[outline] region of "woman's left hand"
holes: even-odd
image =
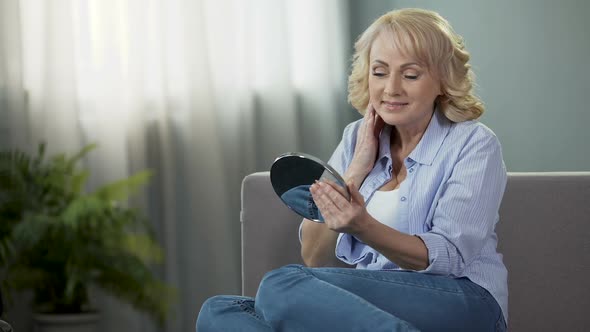
[[[330,181],[321,181],[316,183],[310,187],[311,194],[324,219],[326,226],[336,232],[353,234],[354,235],[362,233],[370,221],[371,217],[366,210],[363,197],[355,186],[351,182],[347,184],[348,189],[351,195],[351,201],[347,200],[344,195],[344,190],[338,185]]]

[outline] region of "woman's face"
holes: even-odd
[[[422,130],[427,127],[432,114],[435,100],[440,93],[440,82],[432,76],[424,65],[419,64],[416,59],[409,58],[393,45],[391,33],[382,32],[373,43],[370,51],[369,78],[368,82],[370,102],[384,122],[390,125],[394,125],[399,129],[405,128],[409,130]]]

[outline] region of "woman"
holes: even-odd
[[[507,310],[507,271],[496,248],[497,238],[494,230],[506,181],[506,173],[498,140],[490,129],[475,121],[483,112],[483,105],[472,93],[472,74],[463,42],[444,18],[434,12],[416,9],[404,9],[390,12],[379,18],[356,41],[353,68],[349,80],[349,100],[365,117],[345,127],[343,138],[329,162],[346,180],[353,199],[349,201],[343,197],[336,186],[323,182],[316,183],[310,190],[325,222],[303,221],[300,230],[302,257],[307,266],[291,265],[269,272],[260,284],[256,298],[214,296],[204,304],[197,322],[197,330],[242,331],[505,331]]]

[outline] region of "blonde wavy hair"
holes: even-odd
[[[478,118],[484,113],[484,106],[480,99],[473,94],[474,75],[468,62],[470,55],[465,49],[463,38],[454,31],[448,21],[435,12],[421,9],[402,9],[389,12],[379,18],[368,27],[355,43],[355,53],[353,57],[352,69],[348,82],[348,101],[363,115],[369,103],[369,91],[368,86],[370,50],[374,41],[382,31],[388,31],[392,33],[394,43],[406,55],[414,58],[427,67],[430,73],[440,80],[442,95],[437,98],[438,107],[448,119],[454,122],[461,122]]]

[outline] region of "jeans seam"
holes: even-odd
[[[466,296],[480,297],[484,297],[486,296],[479,295],[475,296],[468,294],[460,290],[452,290],[441,288],[424,285],[413,283],[405,282],[390,280],[384,278],[380,278],[371,276],[361,276],[351,273],[344,271],[328,271],[324,270],[323,272],[328,272],[333,273],[344,274],[363,279],[370,279],[402,285],[406,285],[413,286],[420,288],[435,290],[449,293],[458,294],[462,294]],[[312,276],[318,277],[312,273],[314,271],[309,271],[308,273],[314,275]]]
[[[492,312],[498,311],[499,313],[498,317],[496,320],[496,327],[497,325],[502,323],[501,322],[503,318],[503,312],[500,306],[496,300],[489,292],[482,287],[482,290],[483,288],[485,292],[482,297],[489,309],[491,313]]]
[[[471,283],[480,289],[481,289],[481,293],[480,297],[485,303],[488,308],[490,313],[499,312],[498,316],[497,316],[495,325],[496,327],[496,331],[505,331],[505,329],[501,329],[502,323],[504,323],[504,319],[503,312],[499,304],[490,292],[484,288],[472,282]]]
[[[500,314],[498,319],[496,322],[496,331],[499,332],[503,332],[507,330],[507,325],[504,319],[502,311],[500,309]]]
[[[411,323],[400,319],[396,317],[399,321],[400,325],[403,325],[405,329],[412,330],[417,330]],[[298,265],[297,267],[302,271],[308,275],[309,275],[320,280],[311,270],[313,269],[309,268],[308,268]],[[377,307],[373,305],[370,305],[373,307],[371,307],[386,313],[390,315],[395,316],[392,314],[387,312],[382,310],[383,309]],[[346,293],[350,293],[348,291],[342,290]],[[354,298],[359,298],[355,294]]]
[[[246,300],[240,299],[242,300],[236,300],[232,301],[232,304],[235,305],[239,305],[241,309],[245,312],[250,314],[258,319],[262,319],[262,318],[255,310],[255,309],[245,304],[247,302],[254,302],[251,300]]]

